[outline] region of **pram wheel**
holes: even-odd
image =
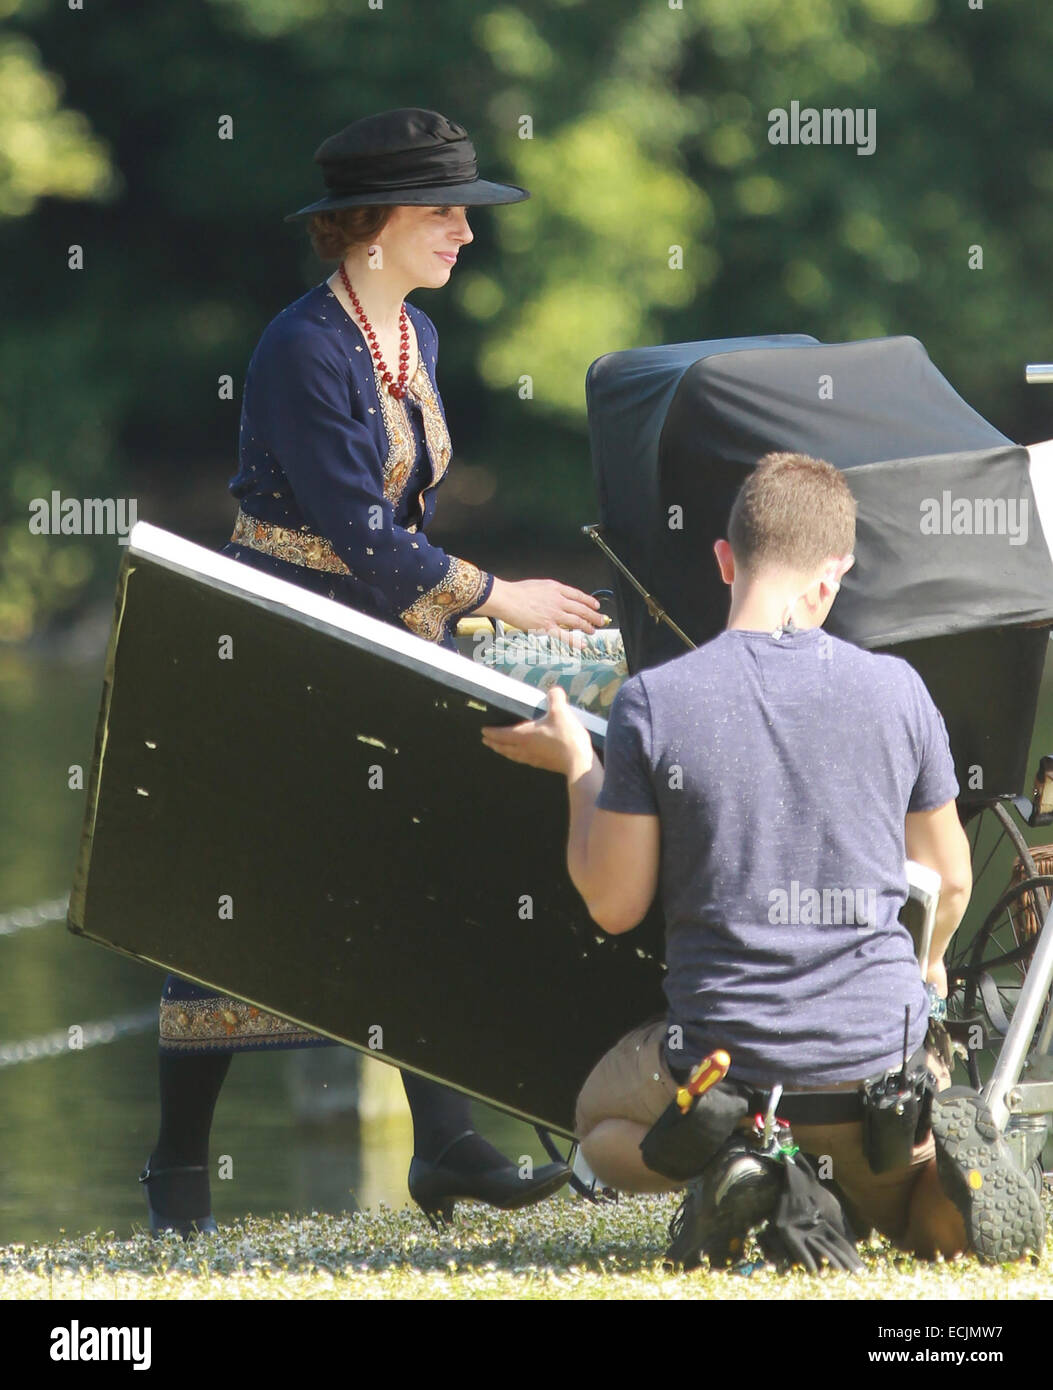
[[[1030,848],[1005,803],[994,801],[974,810],[966,827],[970,839],[974,881],[972,902],[986,912],[975,932],[960,928],[947,955],[949,1030],[966,1048],[966,1065],[971,1086],[981,1090],[1011,1021],[1053,891],[1053,852]],[[999,888],[1006,880],[1007,866],[1009,885],[1000,893]]]
[[[1041,1159],[1036,1159],[1027,1170],[1027,1177],[1033,1188],[1040,1198],[1044,1196],[1046,1188],[1046,1177]]]
[[[963,1023],[982,1029],[982,1036],[967,1037],[967,1066],[972,1087],[980,1090],[984,1082],[984,1054],[999,1046],[1007,1032],[1035,947],[1038,930],[1030,930],[1030,923],[1045,919],[1039,905],[1053,890],[1053,875],[1032,875],[1012,884],[989,912],[975,935],[948,969],[949,990],[960,992],[959,1008],[954,1011]]]
[[[535,1125],[535,1131],[551,1161],[564,1163],[572,1168],[569,1185],[578,1195],[593,1203],[617,1201],[618,1193],[603,1185],[588,1168],[581,1155],[579,1145],[572,1141],[568,1155],[562,1154],[551,1131],[539,1125]]]

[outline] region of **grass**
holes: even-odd
[[[616,1205],[591,1206],[582,1201],[558,1199],[516,1214],[461,1204],[453,1226],[436,1235],[416,1210],[386,1208],[354,1215],[249,1218],[221,1228],[220,1236],[184,1242],[172,1236],[158,1242],[143,1234],[121,1242],[110,1232],[39,1245],[11,1245],[0,1249],[0,1299],[277,1299],[700,1299],[874,1300],[1047,1299],[1052,1295],[1051,1257],[999,1267],[983,1266],[970,1257],[932,1264],[895,1252],[884,1242],[861,1248],[867,1269],[862,1275],[782,1273],[765,1266],[749,1276],[705,1269],[675,1276],[661,1268],[668,1221],[677,1201],[671,1197],[622,1198]]]

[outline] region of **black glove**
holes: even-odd
[[[785,1187],[779,1198],[774,1214],[758,1239],[766,1255],[773,1260],[784,1260],[793,1265],[803,1265],[808,1272],[815,1273],[825,1264],[836,1270],[859,1272],[865,1267],[851,1241],[841,1206],[834,1194],[822,1186],[812,1165],[802,1153],[784,1159]]]
[[[699,1175],[748,1111],[747,1101],[730,1083],[720,1082],[700,1096],[686,1115],[681,1112],[676,1100],[672,1101],[639,1144],[644,1164],[655,1172],[676,1181],[689,1181]]]

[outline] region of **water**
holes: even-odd
[[[136,1177],[156,1134],[156,1034],[152,1028],[111,1043],[0,1068],[0,1243],[41,1240],[98,1229],[126,1237],[145,1212]],[[364,1099],[369,1113],[359,1127],[343,1118],[305,1124],[294,1101],[321,1103],[344,1087],[349,1054],[338,1048],[314,1053],[237,1055],[223,1091],[213,1132],[212,1157],[228,1156],[233,1176],[213,1183],[215,1213],[221,1222],[240,1215],[404,1205],[412,1135],[396,1072],[367,1060]],[[102,671],[101,658],[75,665],[0,653],[0,787],[0,913],[63,895],[70,887],[86,793],[68,788],[71,765],[89,769]],[[157,1007],[161,973],[75,938],[59,923],[0,936],[0,1045]],[[477,1106],[476,1124],[508,1154],[543,1159],[540,1143],[527,1125]],[[1040,754],[1053,750],[1053,669],[1048,667],[1028,775]],[[996,864],[963,929],[1007,878],[1007,866]],[[1047,829],[1029,834],[1031,841],[1053,840]]]
[[[0,1067],[0,1244],[41,1240],[98,1229],[126,1237],[146,1214],[137,1177],[157,1134],[156,1023],[150,1029],[106,1044]],[[220,1222],[245,1214],[316,1210],[332,1212],[409,1202],[404,1178],[412,1150],[412,1131],[397,1072],[377,1061],[365,1061],[364,1101],[371,1114],[358,1125],[341,1118],[306,1123],[296,1116],[299,1104],[320,1103],[348,1082],[349,1051],[329,1048],[325,1052],[235,1055],[217,1110],[212,1143],[213,1173],[219,1156],[229,1156],[232,1177],[213,1181],[214,1211]],[[8,653],[0,655],[0,787],[0,914],[67,893],[78,846],[86,793],[68,787],[72,764],[89,770],[103,665],[100,659],[77,665],[24,658]],[[0,936],[0,1044],[33,1038],[138,1010],[156,1011],[163,973],[71,936],[61,922]],[[476,1126],[509,1155],[547,1161],[531,1127],[479,1105]]]

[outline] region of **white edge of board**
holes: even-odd
[[[130,557],[141,556],[178,572],[213,581],[250,599],[280,608],[373,653],[387,655],[398,664],[441,677],[470,695],[492,694],[530,717],[543,712],[548,705],[545,692],[485,665],[343,604],[261,571],[142,520],[134,525],[127,540]],[[606,738],[607,720],[570,704],[571,711],[590,733]]]

